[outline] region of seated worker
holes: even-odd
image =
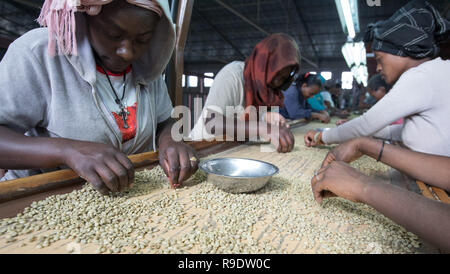
[[[354,83],[353,87],[349,94],[348,109],[350,111],[354,111],[359,112],[369,108],[369,106],[364,104],[364,99],[367,92],[367,91],[363,84],[355,82]]]
[[[331,93],[332,99],[336,108],[341,109],[339,102],[342,91],[342,86],[340,80],[335,81],[337,82],[332,81],[330,84],[330,81],[325,84],[325,85],[330,87],[329,92]]]
[[[236,61],[225,66],[216,76],[204,106],[203,112],[190,134],[191,140],[210,140],[216,138],[222,139],[224,135],[236,141],[238,132],[244,132],[245,140],[257,135],[262,139],[270,140],[278,148],[278,152],[286,153],[292,151],[294,144],[294,138],[290,130],[285,124],[284,118],[276,112],[270,111],[258,111],[265,107],[279,107],[283,105],[283,95],[282,91],[290,86],[299,68],[300,56],[298,47],[294,39],[285,34],[272,34],[257,44],[252,53],[245,62]],[[252,110],[257,112],[256,124],[249,122]],[[226,128],[227,120],[235,123],[230,128]],[[278,127],[279,131],[274,130],[274,126]]]
[[[293,120],[302,119],[318,119],[324,123],[328,123],[330,120],[329,114],[325,112],[320,112],[314,111],[311,107],[307,102],[307,99],[312,97],[317,94],[320,90],[322,84],[320,78],[316,75],[306,73],[298,77],[296,81],[290,88],[283,92],[284,96],[284,107],[280,109],[280,114],[287,119]]]
[[[368,91],[371,96],[375,98],[377,102],[379,101],[389,92],[390,88],[388,84],[382,79],[382,75],[380,74],[376,74],[369,79],[368,84]]]
[[[325,83],[325,79],[320,75],[315,76],[320,80],[321,84],[319,92],[315,94],[311,97],[307,99],[307,102],[313,111],[318,112],[323,112],[323,114],[326,110],[326,105],[325,107],[323,96],[322,98],[321,93],[320,91]]]
[[[329,83],[325,83],[324,88],[326,89],[320,92],[320,94],[323,98],[323,102],[330,116],[336,116],[342,119],[348,118],[349,114],[346,110],[341,110],[337,108],[333,99],[333,95],[330,92],[331,89]]]
[[[325,112],[327,108],[325,106],[323,97],[321,95],[320,90],[318,93],[307,99],[307,102],[313,111],[318,112]]]
[[[377,103],[378,102],[389,92],[390,88],[388,84],[383,80],[381,75],[380,74],[376,74],[369,79],[368,86],[368,91],[371,96],[376,99]],[[403,123],[403,118],[400,119],[392,123],[392,125],[402,125]]]
[[[450,191],[450,158],[415,152],[397,146],[386,144],[379,140],[365,137],[351,140],[333,149],[326,157],[320,170],[316,172],[311,182],[313,194],[317,202],[322,203],[322,199],[338,196],[354,202],[367,204],[397,223],[445,252],[450,252],[450,205],[432,200],[425,197],[382,180],[371,178],[366,176],[347,164],[363,156],[367,155],[392,167],[406,174],[411,177],[437,187]]]
[[[360,104],[360,110],[366,108],[370,109],[372,107],[386,95],[390,88],[382,78],[381,74],[376,74],[369,79],[368,84],[368,98],[362,97]],[[344,119],[336,122],[336,125],[342,125],[350,120]],[[398,124],[403,124],[403,119],[401,119],[391,124],[393,125]]]
[[[377,101],[372,95],[371,96],[368,90],[362,97],[360,103],[360,109],[362,108],[369,109],[375,105]]]
[[[305,145],[310,146],[315,146],[323,144],[341,143],[359,137],[371,136],[403,142],[406,147],[417,152],[445,156],[450,156],[450,124],[447,119],[450,115],[450,79],[447,74],[450,69],[450,61],[445,61],[438,57],[439,48],[438,43],[449,34],[450,22],[440,16],[439,12],[428,2],[420,1],[412,1],[405,6],[388,20],[369,26],[366,38],[366,42],[373,41],[372,46],[378,63],[377,70],[386,82],[393,87],[386,96],[362,116],[340,126],[323,133],[311,131],[305,135]],[[390,125],[394,122],[405,117],[403,125]]]
[[[48,28],[38,28],[30,31],[12,43],[0,64],[0,105],[0,168],[8,170],[2,180],[8,180],[29,176],[56,169],[69,167],[103,194],[122,191],[132,186],[134,179],[133,165],[126,155],[151,151],[159,148],[160,163],[167,175],[173,187],[177,187],[197,170],[197,153],[186,144],[174,142],[171,136],[172,106],[162,74],[172,55],[175,43],[175,32],[167,1],[145,0],[135,0],[95,1],[81,0],[81,6],[73,6],[74,1],[58,0],[45,0],[38,22]]]

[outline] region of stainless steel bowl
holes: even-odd
[[[215,159],[206,161],[200,163],[199,168],[207,174],[208,181],[212,182],[215,186],[227,192],[236,194],[239,193],[245,193],[254,192],[264,187],[274,175],[278,173],[279,169],[275,166],[269,163],[256,160],[235,158],[224,158],[220,159]]]

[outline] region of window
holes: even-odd
[[[182,87],[185,87],[186,85],[186,75],[183,74],[182,79]]]
[[[210,78],[206,78],[205,77],[204,82],[205,87],[209,87],[208,88],[212,86],[214,81],[215,80]],[[205,76],[210,77],[214,77],[214,73],[204,73]]]
[[[188,87],[198,87],[198,77],[196,76],[188,76]]]
[[[353,76],[352,72],[347,71],[342,73],[342,80],[341,78],[342,84],[342,89],[352,89],[353,87]]]
[[[317,72],[311,71],[313,72],[308,72],[312,75],[317,75]]]
[[[330,72],[324,71],[326,72],[321,72],[321,76],[327,81],[332,79],[332,72]]]

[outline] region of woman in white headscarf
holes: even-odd
[[[38,20],[45,28],[34,29],[12,43],[0,65],[0,105],[0,168],[9,170],[1,180],[8,180],[33,175],[60,167],[69,167],[103,194],[121,191],[131,186],[134,180],[134,171],[127,155],[159,149],[160,163],[175,188],[195,172],[197,168],[196,152],[186,144],[176,142],[171,138],[172,107],[162,75],[174,49],[175,33],[167,1],[145,0],[46,0]]]

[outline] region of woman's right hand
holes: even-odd
[[[319,170],[314,176],[311,181],[312,190],[314,195],[314,198],[320,205],[324,198],[341,197],[350,201],[358,203],[363,202],[364,192],[365,187],[371,182],[369,178],[344,162],[335,161],[329,165]]]
[[[338,120],[336,123],[337,127],[338,126],[342,125],[348,122],[350,120],[346,119],[340,119],[342,120]]]
[[[102,194],[106,195],[111,192],[120,192],[132,186],[135,174],[133,165],[130,160],[126,156],[113,146],[97,143],[74,141],[63,148],[63,162],[78,174],[82,178],[88,182],[98,191]]]
[[[322,133],[312,130],[306,133],[304,137],[305,145],[308,147],[316,147],[314,146],[324,145],[323,141],[322,140]]]
[[[289,124],[288,126],[286,119],[279,113],[275,112],[267,112],[265,115],[265,122],[274,125],[278,125],[285,126],[289,128]]]
[[[269,127],[268,128],[268,135],[263,139],[267,139],[277,148],[277,152],[282,153],[287,153],[292,151],[294,147],[295,143],[295,139],[291,131],[288,127],[284,126],[277,126],[273,125]],[[272,129],[275,127],[278,127],[278,131]]]

